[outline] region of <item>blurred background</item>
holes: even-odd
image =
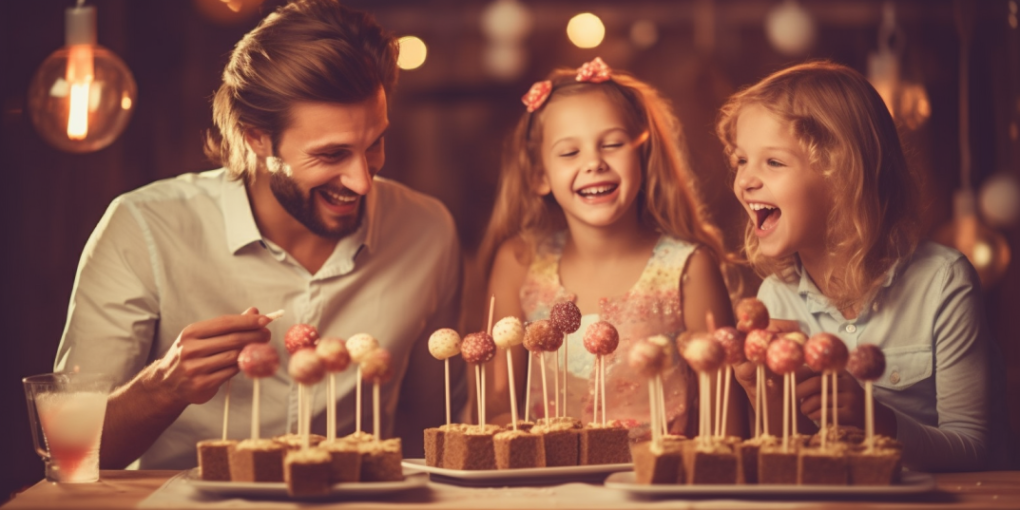
[[[1020,348],[1012,319],[1020,303],[1020,271],[1008,256],[1020,237],[1017,221],[1020,203],[1020,35],[1017,0],[686,0],[682,1],[476,0],[350,0],[348,4],[373,12],[384,27],[402,37],[402,73],[391,103],[386,165],[381,174],[441,199],[456,219],[469,275],[465,303],[485,302],[472,265],[494,198],[502,143],[523,110],[519,97],[554,67],[575,67],[599,55],[612,67],[630,71],[670,97],[685,130],[700,188],[731,249],[739,249],[745,219],[730,191],[731,177],[713,128],[717,109],[730,94],[783,67],[812,58],[832,59],[865,73],[884,96],[900,126],[909,161],[925,178],[917,193],[923,198],[925,234],[962,249],[971,259],[983,278],[987,316],[1007,369],[1006,398],[1014,437],[1020,437]],[[42,463],[32,450],[21,377],[51,371],[80,252],[111,199],[154,180],[217,167],[202,155],[202,135],[211,125],[210,99],[233,44],[281,0],[87,0],[97,11],[98,43],[118,56],[133,76],[137,92],[118,95],[124,130],[111,129],[110,140],[58,148],[33,123],[29,97],[34,75],[65,42],[64,10],[75,5],[73,0],[0,0],[0,153],[3,262],[0,266],[5,333],[0,338],[0,500],[43,477]]]

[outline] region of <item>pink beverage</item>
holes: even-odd
[[[45,393],[36,395],[35,400],[41,426],[50,457],[50,471],[60,482],[81,483],[93,482],[99,480],[99,455],[100,441],[107,402],[107,394],[102,392],[81,391],[65,393]]]

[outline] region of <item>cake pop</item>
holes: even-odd
[[[794,421],[794,435],[796,435],[796,407],[794,371],[803,364],[803,350],[801,346],[796,340],[783,336],[772,342],[768,348],[766,361],[771,371],[784,376],[783,399],[783,448],[785,453],[789,449],[790,425],[791,413]]]
[[[380,385],[390,380],[393,375],[392,361],[390,353],[386,350],[381,348],[376,348],[365,354],[360,364],[362,371],[361,375],[363,380],[373,384],[373,434],[376,440],[381,439],[380,432]]]
[[[828,422],[828,417],[830,413],[828,406],[828,381],[832,378],[833,390],[833,410],[838,409],[838,391],[837,372],[841,370],[846,366],[849,355],[845,344],[837,337],[828,333],[822,332],[816,334],[809,338],[804,347],[804,354],[805,362],[812,370],[821,373],[821,426],[820,430],[821,446],[824,450],[827,446]],[[834,426],[838,429],[838,413],[832,412]]]
[[[514,316],[508,316],[499,320],[493,328],[492,333],[494,341],[498,347],[506,350],[506,355],[508,370],[512,427],[515,432],[518,428],[518,414],[512,354],[510,348],[523,343],[525,333],[524,328],[520,320]]]
[[[459,354],[461,350],[461,339],[459,334],[451,328],[443,328],[433,332],[429,339],[428,344],[430,353],[438,360],[444,361],[445,388],[446,404],[446,419],[448,427],[451,423],[451,403],[450,382],[449,359]]]
[[[284,339],[284,343],[289,353],[293,353],[303,348],[314,347],[319,338],[319,332],[315,327],[307,324],[295,324],[286,331]]]
[[[867,450],[870,454],[874,449],[874,410],[873,381],[881,378],[885,371],[886,364],[884,355],[880,348],[872,344],[861,344],[850,354],[847,366],[847,370],[855,377],[865,381],[865,423]]]
[[[239,368],[249,377],[253,379],[252,422],[251,428],[253,441],[259,439],[260,435],[260,379],[274,375],[280,366],[280,359],[276,350],[270,345],[263,343],[249,343],[241,350],[238,359]]]
[[[599,321],[587,326],[583,338],[583,344],[588,351],[596,356],[595,391],[593,417],[597,417],[601,403],[602,425],[606,426],[605,361],[604,356],[611,354],[616,350],[619,344],[619,334],[617,328],[607,321]]]
[[[315,348],[316,353],[322,361],[328,374],[327,401],[331,404],[327,406],[327,440],[333,441],[336,436],[336,410],[337,406],[336,383],[336,373],[346,370],[350,363],[350,355],[343,339],[332,337],[320,338]]]
[[[322,380],[325,373],[325,366],[321,359],[317,356],[314,348],[306,347],[299,349],[292,353],[288,366],[288,373],[299,385],[299,411],[301,418],[300,432],[302,439],[302,444],[305,449],[309,448],[310,425],[310,408],[307,404],[307,396],[308,388]]]
[[[352,361],[358,364],[356,379],[356,433],[360,433],[362,425],[361,413],[362,409],[362,368],[361,363],[364,357],[369,353],[379,348],[379,343],[374,337],[366,333],[358,333],[348,338],[346,345]]]
[[[742,332],[747,333],[756,329],[764,329],[768,327],[770,318],[768,311],[764,304],[759,300],[755,298],[744,298],[739,301],[735,308],[736,321],[737,321],[736,329]]]

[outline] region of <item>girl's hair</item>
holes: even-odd
[[[863,305],[883,283],[889,270],[900,260],[912,254],[919,239],[917,179],[906,163],[896,126],[882,98],[861,74],[845,66],[825,61],[802,63],[779,71],[731,97],[723,107],[717,125],[717,132],[732,162],[735,143],[737,118],[748,105],[759,105],[786,122],[809,157],[812,168],[823,174],[832,192],[832,206],[828,213],[826,248],[834,260],[826,274],[812,276],[820,279],[831,302],[841,309]],[[760,276],[776,275],[786,283],[798,279],[798,260],[793,256],[774,259],[762,255],[753,225],[748,223],[745,235],[745,248],[748,259]]]
[[[254,128],[268,132],[275,152],[281,135],[288,125],[290,108],[297,102],[357,103],[370,99],[382,88],[388,95],[396,83],[397,75],[396,57],[398,50],[396,39],[380,27],[371,15],[342,6],[337,0],[297,0],[278,9],[267,17],[237,44],[223,73],[221,85],[213,98],[213,118],[215,126],[207,135],[205,152],[207,156],[223,165],[234,179],[250,176],[256,167],[255,156],[244,139],[245,130]]]
[[[551,194],[541,196],[534,191],[544,171],[540,154],[545,107],[557,97],[576,95],[594,91],[600,92],[623,113],[631,138],[638,143],[642,172],[642,187],[637,197],[639,222],[660,232],[708,247],[718,259],[728,282],[739,283],[738,275],[733,271],[734,259],[724,248],[721,232],[712,222],[697,193],[694,175],[688,164],[686,145],[681,126],[669,102],[652,87],[627,73],[613,70],[610,79],[601,83],[576,81],[577,70],[564,68],[553,71],[548,78],[551,83],[551,93],[542,106],[532,113],[524,112],[505,147],[498,193],[491,218],[479,251],[482,270],[489,274],[496,252],[505,241],[520,236],[534,250],[543,239],[554,231],[566,228],[564,213]]]

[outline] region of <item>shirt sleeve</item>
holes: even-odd
[[[948,265],[942,276],[941,291],[933,328],[936,395],[937,427],[924,424],[896,410],[898,440],[904,443],[906,453],[904,463],[910,468],[927,471],[954,470],[978,470],[984,468],[989,455],[990,383],[989,356],[990,334],[983,316],[981,289],[976,272],[965,258],[961,257]]]
[[[88,240],[79,262],[68,310],[68,314],[55,363],[55,370],[78,370],[112,375],[120,385],[131,379],[148,361],[158,314],[158,293],[153,271],[154,253],[150,250],[151,240],[138,212],[129,202],[119,198],[113,201]]]

